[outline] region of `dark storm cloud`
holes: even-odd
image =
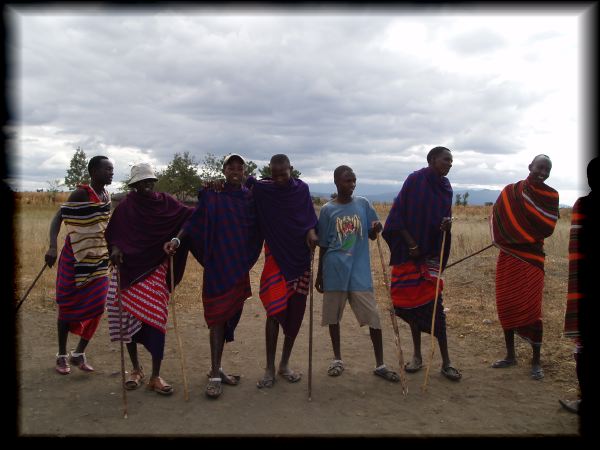
[[[470,151],[483,155],[509,154],[522,150],[521,128],[522,112],[543,99],[543,93],[534,93],[513,82],[496,80],[492,75],[452,72],[437,62],[401,52],[394,54],[380,45],[393,17],[378,16],[286,15],[269,17],[258,14],[229,16],[191,11],[188,15],[134,14],[16,14],[15,23],[22,33],[16,45],[19,70],[19,124],[50,126],[74,147],[66,150],[70,156],[77,144],[92,152],[111,146],[134,148],[166,165],[176,152],[190,151],[199,162],[206,153],[223,154],[236,151],[265,164],[273,153],[287,153],[306,177],[321,177],[343,162],[359,166],[364,179],[400,181],[424,163],[426,152],[435,145],[447,145],[457,152]],[[504,44],[502,37],[484,29],[453,36],[447,45],[460,54],[473,54],[501,49]],[[28,155],[27,176],[35,175],[35,161],[48,155]],[[460,177],[459,164],[452,171]],[[52,178],[65,176],[62,170]]]

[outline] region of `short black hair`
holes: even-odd
[[[91,158],[88,164],[87,169],[88,167],[88,172],[91,176],[93,171],[99,168],[102,160],[108,160],[109,158],[105,156],[98,155]]]
[[[451,153],[451,150],[445,147],[439,146],[433,148],[428,152],[427,157],[427,162],[431,164],[432,159],[438,156],[445,151],[447,151]]]
[[[276,154],[272,156],[270,160],[270,164],[284,164],[286,163],[291,166],[290,160],[289,159],[287,155],[283,154]]]
[[[594,178],[598,176],[598,165],[600,161],[600,157],[596,157],[591,160],[590,161],[587,166],[587,175],[588,179]]]
[[[551,159],[548,155],[544,154],[539,154],[537,155],[533,158],[532,163],[537,159],[541,157],[544,157],[551,161]]]
[[[350,167],[346,165],[339,165],[334,171],[334,182],[338,180],[340,176],[347,172],[352,172],[353,174],[353,169]]]

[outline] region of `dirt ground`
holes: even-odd
[[[539,382],[529,378],[530,349],[520,344],[517,354],[519,365],[508,369],[491,369],[490,364],[503,355],[501,331],[495,317],[493,339],[452,326],[459,309],[459,290],[449,282],[447,295],[449,348],[452,361],[463,372],[463,379],[458,383],[445,379],[439,372],[441,361],[437,344],[426,393],[420,392],[426,370],[408,376],[408,396],[403,396],[400,384],[387,382],[372,373],[375,364],[367,327],[359,328],[350,309],[346,309],[342,322],[342,354],[347,370],[337,379],[325,374],[332,355],[327,328],[320,326],[322,296],[314,291],[314,306],[312,400],[308,401],[309,306],[291,358],[291,367],[304,373],[300,383],[290,384],[280,376],[272,389],[257,389],[256,382],[262,375],[265,362],[264,310],[256,295],[259,290],[253,285],[254,298],[247,300],[234,343],[226,345],[222,365],[227,372],[241,375],[240,386],[224,386],[224,394],[216,401],[204,396],[210,359],[208,335],[200,304],[176,303],[178,328],[182,339],[189,383],[189,401],[184,401],[184,388],[176,339],[170,315],[162,376],[176,388],[172,397],[163,397],[142,388],[127,392],[128,418],[123,418],[119,344],[109,342],[106,314],[87,351],[89,361],[97,370],[89,375],[74,368],[69,376],[58,375],[54,370],[54,356],[56,352],[56,310],[50,298],[44,308],[33,302],[24,304],[19,313],[17,326],[18,360],[17,380],[19,385],[18,432],[20,436],[151,436],[196,437],[219,436],[336,436],[399,436],[404,437],[481,436],[578,436],[578,417],[561,409],[558,398],[573,397],[575,373],[567,377],[545,365],[546,377]],[[396,370],[398,366],[389,313],[380,307],[383,320],[384,354],[386,363]],[[404,358],[407,362],[413,354],[408,324],[399,321]],[[140,352],[143,365],[149,370],[151,366],[149,354],[143,348]],[[423,335],[423,355],[428,361],[430,336]],[[478,263],[474,257],[464,268],[466,273],[476,269]],[[78,337],[69,335],[69,348],[74,348]],[[468,295],[470,286],[465,286],[462,295]],[[282,341],[280,333],[279,356]]]

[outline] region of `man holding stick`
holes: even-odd
[[[432,316],[435,308],[434,336],[437,337],[443,362],[441,372],[446,378],[455,381],[460,380],[462,375],[451,363],[448,351],[445,317],[441,293],[444,282],[440,283],[436,309],[434,305],[437,279],[447,263],[450,246],[451,211],[453,194],[452,188],[446,176],[452,166],[452,156],[450,150],[444,147],[434,147],[427,155],[428,166],[410,174],[405,181],[400,192],[396,198],[385,224],[382,235],[389,247],[391,254],[390,263],[392,270],[391,291],[396,314],[410,325],[414,349],[413,360],[405,365],[405,370],[410,373],[418,372],[423,366],[421,350],[421,332],[431,333]],[[439,268],[443,230],[447,235],[443,252],[442,267]]]
[[[135,390],[142,385],[145,375],[138,356],[138,343],[143,345],[152,356],[152,371],[146,388],[162,395],[171,395],[174,388],[159,375],[164,353],[169,303],[172,287],[168,285],[169,271],[175,270],[177,282],[183,277],[187,256],[187,248],[179,252],[173,268],[169,263],[163,249],[164,242],[177,232],[193,210],[166,193],[153,192],[157,179],[150,165],[145,162],[132,166],[129,184],[131,190],[115,209],[106,231],[106,239],[111,253],[109,258],[120,274],[120,281],[114,270],[111,277],[107,305],[111,341],[123,340],[126,344],[133,368],[124,384],[126,390]],[[123,307],[121,312],[116,290],[120,288],[120,299]]]
[[[280,326],[284,334],[284,342],[277,374],[292,384],[301,380],[301,374],[289,368],[289,359],[304,316],[310,280],[311,256],[318,241],[316,232],[317,220],[308,185],[299,179],[292,178],[293,167],[285,154],[277,154],[272,156],[270,161],[271,177],[257,180],[250,176],[245,184],[252,190],[256,203],[258,222],[265,241],[264,249],[265,263],[261,276],[260,287],[260,298],[267,315],[265,329],[266,353],[266,366],[264,376],[257,383],[258,388],[272,388],[275,382],[275,356]]]
[[[57,239],[61,224],[64,220],[68,233],[58,261],[56,288],[56,301],[58,305],[58,352],[56,356],[56,371],[63,376],[70,373],[70,362],[86,373],[95,370],[88,363],[84,352],[99,324],[104,310],[108,286],[108,264],[109,258],[104,234],[110,215],[110,197],[104,186],[111,184],[113,175],[113,163],[105,156],[95,156],[88,162],[88,169],[91,179],[90,185],[80,185],[70,195],[67,202],[63,204],[52,220],[49,233],[50,245],[45,255],[45,262],[51,268],[57,260]],[[76,350],[67,355],[67,340],[69,332],[81,336]]]
[[[340,322],[347,301],[350,305],[361,327],[368,324],[376,362],[374,374],[392,382],[400,381],[399,375],[384,364],[381,325],[373,290],[370,262],[369,245],[367,238],[375,240],[382,227],[375,211],[367,199],[363,197],[353,197],[353,192],[356,185],[356,176],[350,167],[343,165],[336,168],[334,172],[334,179],[337,189],[337,196],[322,207],[319,218],[319,264],[315,286],[318,292],[323,293],[322,326],[328,325],[334,354],[334,358],[328,370],[328,376],[340,376],[345,368],[341,357]]]
[[[172,254],[178,249],[180,240],[187,238],[191,243],[192,252],[203,268],[202,298],[204,317],[209,329],[209,341],[211,353],[211,367],[205,393],[208,398],[216,399],[220,397],[223,391],[223,384],[234,386],[238,384],[240,377],[226,373],[222,367],[221,361],[225,343],[233,341],[235,330],[241,317],[245,302],[252,294],[249,272],[259,257],[263,241],[258,226],[255,204],[252,193],[242,184],[245,174],[246,164],[244,158],[237,154],[230,154],[224,158],[222,171],[226,182],[207,183],[209,188],[200,188],[198,195],[198,203],[192,215],[183,225],[176,238],[164,245],[165,252]]]

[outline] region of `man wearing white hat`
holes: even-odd
[[[142,343],[152,356],[152,374],[146,388],[162,395],[171,395],[174,389],[160,377],[160,369],[164,354],[166,328],[170,295],[167,282],[169,263],[162,249],[163,242],[176,233],[193,211],[168,194],[153,192],[157,179],[150,165],[145,162],[132,167],[128,185],[133,189],[115,209],[106,231],[106,240],[110,250],[110,260],[120,273],[121,312],[116,294],[117,284],[116,272],[112,274],[107,301],[110,337],[112,341],[119,341],[122,335],[132,362],[133,369],[125,382],[125,388],[131,390],[139,388],[145,376],[138,357],[137,344]],[[174,261],[175,281],[179,281],[183,274],[188,251],[182,251]],[[120,330],[120,314],[126,326]]]

